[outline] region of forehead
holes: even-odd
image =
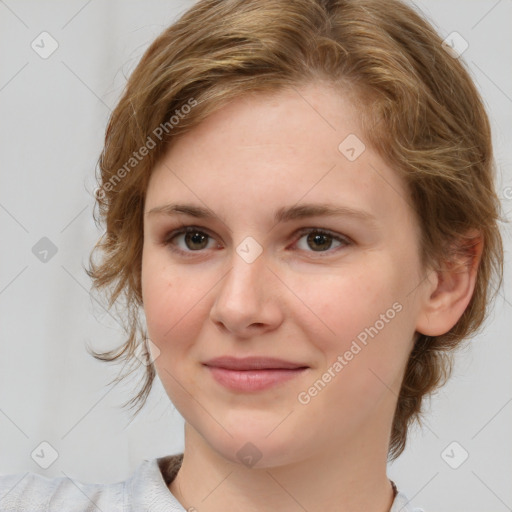
[[[234,213],[233,207],[238,206],[236,216],[250,215],[250,211],[272,212],[283,206],[300,202],[320,202],[362,209],[370,212],[379,219],[397,220],[410,211],[405,187],[398,175],[378,156],[366,142],[360,126],[360,109],[341,92],[319,84],[292,88],[268,94],[252,94],[233,100],[173,143],[153,171],[147,194],[146,210],[172,200],[186,200],[201,205],[202,201],[225,219]]]

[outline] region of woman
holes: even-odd
[[[502,277],[503,248],[498,227],[499,204],[494,188],[492,148],[488,119],[480,98],[465,68],[426,21],[399,0],[298,0],[201,0],[153,42],[130,78],[125,91],[110,120],[100,161],[101,176],[96,196],[106,231],[96,248],[103,257],[88,270],[97,288],[110,291],[111,304],[124,296],[130,336],[121,348],[95,357],[106,360],[143,358],[147,364],[146,380],[131,404],[143,405],[156,374],[185,421],[185,452],[143,462],[129,480],[109,485],[80,483],[34,475],[1,477],[1,510],[162,510],[413,511],[412,506],[386,474],[386,463],[404,451],[409,425],[419,416],[423,399],[444,381],[450,365],[446,355],[480,326]],[[146,326],[138,320],[142,309]]]

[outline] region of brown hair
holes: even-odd
[[[126,405],[143,407],[156,375],[145,344],[146,334],[139,317],[141,305],[141,264],[145,191],[153,167],[170,142],[193,127],[230,100],[250,92],[268,92],[323,80],[361,104],[365,140],[403,177],[410,193],[410,203],[418,218],[422,234],[420,252],[423,265],[437,267],[448,258],[458,256],[447,249],[473,228],[483,235],[484,245],[472,300],[455,326],[443,336],[430,337],[419,333],[407,365],[393,421],[389,452],[391,460],[404,451],[409,424],[420,419],[422,399],[443,384],[451,372],[451,352],[463,339],[477,333],[503,280],[503,246],[498,224],[501,219],[499,200],[494,188],[494,165],[489,121],[481,99],[462,61],[444,51],[441,38],[423,17],[398,0],[200,0],[150,45],[129,79],[125,90],[110,119],[99,163],[100,172],[97,204],[106,229],[91,254],[88,274],[93,280],[93,288],[109,292],[109,308],[125,299],[121,315],[127,332],[126,342],[115,350],[92,354],[100,360],[133,362],[139,345],[148,364],[140,390]],[[92,257],[99,249],[102,260],[95,264]]]

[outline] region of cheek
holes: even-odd
[[[190,397],[199,395],[201,384],[194,366],[198,360],[196,342],[201,336],[201,331],[208,315],[207,288],[206,280],[172,267],[166,262],[159,261],[156,254],[148,254],[142,264],[142,288],[148,336],[159,349],[159,355],[154,361],[155,370],[170,400],[177,409],[186,414],[188,421],[194,412]]]
[[[325,372],[331,373],[324,378],[335,383],[323,397],[334,394],[343,402],[363,400],[368,403],[374,402],[387,390],[386,386],[394,387],[399,378],[408,355],[412,335],[410,313],[405,302],[403,290],[407,288],[408,280],[397,263],[390,260],[368,261],[363,266],[356,265],[336,275],[317,277],[312,284],[310,279],[304,278],[297,294],[302,298],[308,307],[301,306],[302,314],[295,313],[296,321],[300,322],[299,328],[316,347],[322,356],[315,377],[321,379]]]
[[[144,254],[142,265],[142,291],[148,336],[158,347],[162,355],[172,355],[172,358],[158,358],[155,362],[157,366],[164,360],[173,362],[185,358],[188,353],[189,348],[193,346],[208,316],[208,293],[215,285],[215,279],[208,279],[208,274],[204,273],[200,275],[196,272],[170,265],[165,260],[165,255],[148,252]]]
[[[147,325],[148,334],[150,338],[161,350],[165,349],[165,339],[172,335],[175,328],[179,323],[179,319],[185,315],[187,306],[183,290],[186,290],[170,267],[163,262],[157,252],[145,247],[143,252],[141,282],[145,316]]]
[[[380,319],[381,314],[391,318],[395,316],[392,306],[399,298],[398,288],[395,273],[381,261],[373,262],[368,261],[361,264],[348,266],[344,269],[337,269],[329,274],[310,276],[306,275],[297,280],[295,289],[297,297],[295,317],[301,324],[303,330],[312,334],[312,338],[322,349],[330,352],[348,349],[351,341]]]

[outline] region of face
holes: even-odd
[[[149,338],[158,350],[154,365],[168,395],[191,429],[217,454],[236,462],[246,450],[257,452],[262,467],[280,464],[378,441],[385,448],[406,361],[411,350],[420,306],[419,228],[408,203],[406,190],[400,179],[366,143],[358,122],[358,109],[340,92],[318,83],[269,95],[259,94],[236,99],[173,143],[152,173],[146,195],[142,268],[142,294]],[[259,369],[228,369],[210,360],[226,356],[237,358],[277,358],[290,364],[261,362]],[[325,209],[339,210],[327,215]]]

